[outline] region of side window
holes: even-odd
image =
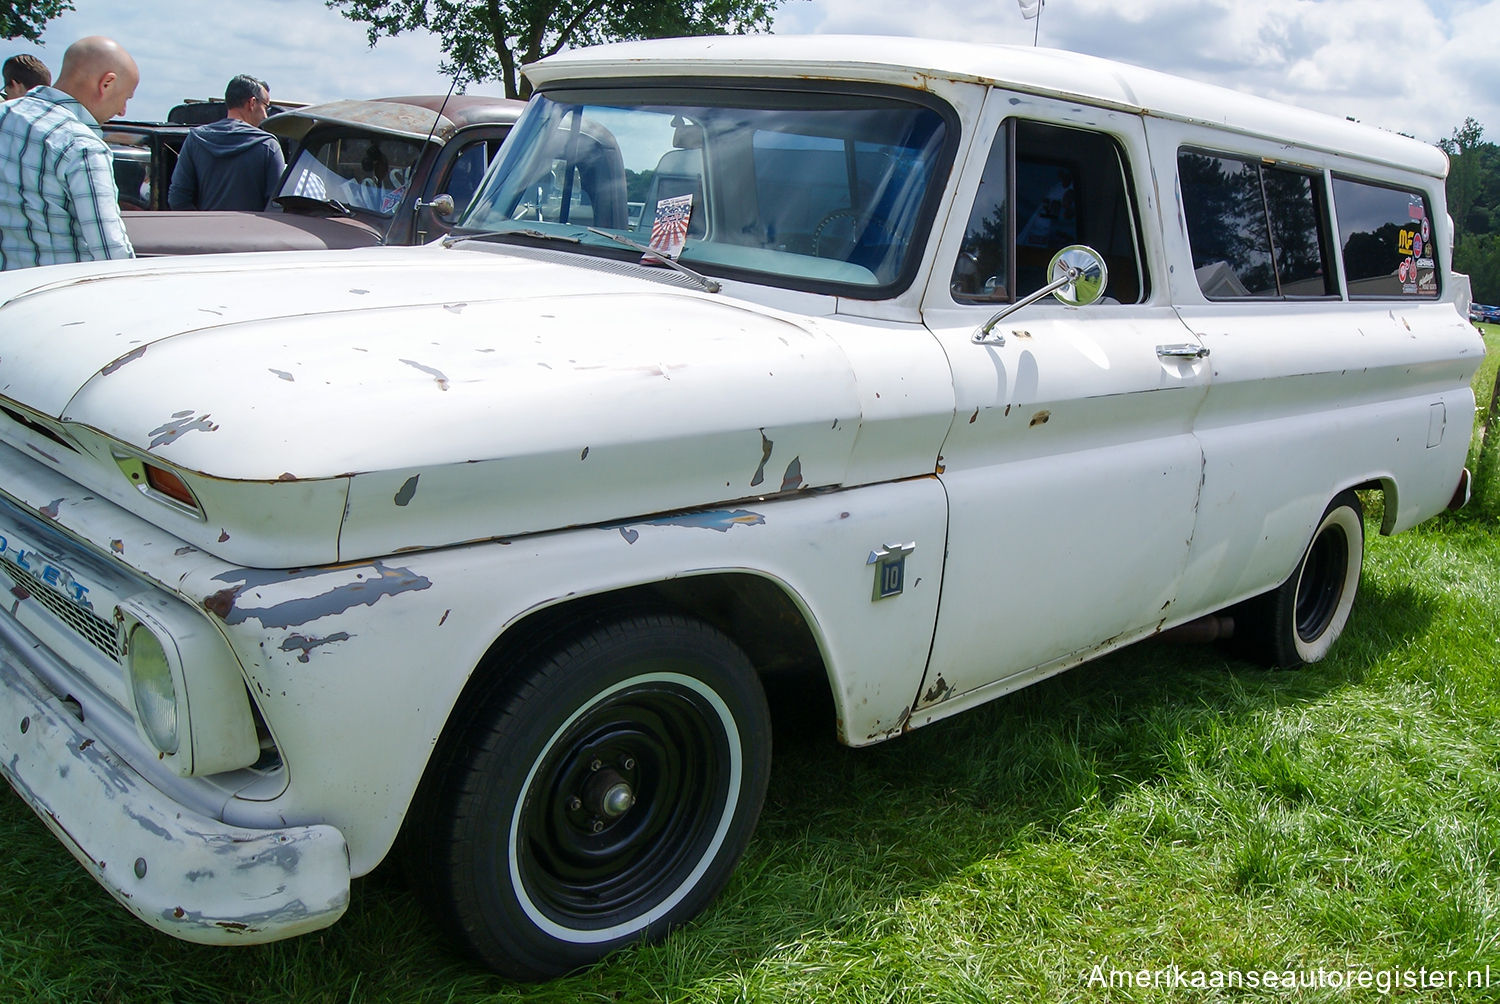
[[[1178,157],[1180,187],[1193,263],[1199,287],[1209,299],[1319,297],[1337,295],[1335,278],[1329,264],[1324,233],[1319,176],[1236,157],[1183,150]]]
[[[489,161],[490,145],[481,139],[464,148],[452,161],[448,176],[440,191],[451,196],[455,204],[455,218],[466,209],[476,192]]]
[[[1350,296],[1401,297],[1437,297],[1439,292],[1428,205],[1422,193],[1335,176],[1333,181],[1334,203],[1345,273]]]
[[[1109,269],[1108,299],[1118,302],[1141,302],[1146,293],[1140,235],[1125,154],[1118,141],[1099,133],[1021,120],[1008,120],[991,147],[949,286],[957,302],[1010,302],[1047,284],[1047,267],[1056,252],[1071,244],[1086,244],[1104,255]]]

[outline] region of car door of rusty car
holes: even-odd
[[[951,226],[939,251],[923,314],[950,356],[958,408],[939,463],[950,502],[950,543],[933,652],[913,716],[914,723],[990,698],[1153,630],[1171,618],[1195,523],[1202,457],[1191,424],[1210,380],[1201,347],[1176,316],[1148,262],[1157,249],[1155,194],[1139,181],[1150,178],[1140,117],[996,91],[990,96],[956,201],[954,220],[969,219],[966,227]],[[1110,266],[1104,301],[1084,308],[1066,307],[1049,297],[1015,310],[976,343],[976,331],[996,312],[1043,285],[1049,258],[1061,248],[1078,243],[1097,249]]]

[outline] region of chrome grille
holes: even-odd
[[[0,559],[0,569],[17,585],[25,589],[29,597],[36,600],[78,636],[117,664],[123,664],[124,652],[124,638],[117,625],[72,603],[34,579],[8,559]]]

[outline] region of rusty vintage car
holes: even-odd
[[[121,185],[122,207],[139,206],[123,214],[136,253],[143,257],[235,251],[341,249],[382,244],[412,244],[445,235],[472,197],[487,166],[523,106],[521,102],[481,95],[432,95],[337,101],[290,109],[267,119],[263,128],[281,138],[290,153],[280,192],[266,213],[166,211],[164,186],[171,180],[166,158],[174,161],[187,127],[179,125],[139,132],[140,142],[171,148],[171,158],[116,152],[117,179],[124,163],[135,177],[149,171],[144,189],[141,180]]]

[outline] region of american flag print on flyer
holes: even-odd
[[[692,212],[693,194],[689,194],[660,200],[656,206],[649,243],[652,250],[663,256],[676,259],[683,251]],[[641,262],[649,264],[660,260],[657,254],[645,254]]]

